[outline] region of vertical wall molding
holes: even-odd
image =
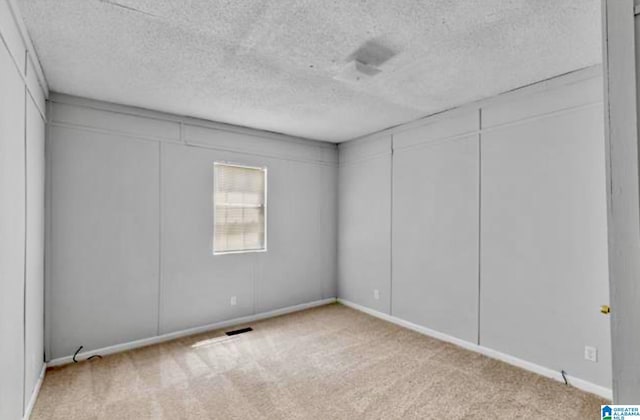
[[[394,202],[393,198],[394,194],[394,137],[391,133],[390,140],[390,151],[391,155],[390,160],[390,194],[389,207],[390,205],[389,223],[390,227],[389,232],[389,276],[390,280],[389,293],[389,315],[393,315],[393,260],[394,262],[393,253],[393,218]]]
[[[634,0],[602,0],[603,20],[603,45],[605,112],[605,127],[609,255],[609,277],[611,296],[611,322],[614,402],[620,404],[636,404],[640,396],[640,361],[637,350],[640,346],[640,290],[637,285],[640,274],[640,219],[638,125],[638,102],[640,98],[637,79],[638,69],[638,33],[639,18],[634,16]]]
[[[157,304],[157,330],[156,335],[161,335],[162,293],[163,269],[163,210],[162,212],[163,204],[162,171],[163,149],[163,143],[158,141],[158,199],[159,203],[158,210],[158,219],[159,223],[158,228],[158,281]],[[182,123],[180,133],[182,139]]]
[[[50,137],[50,125],[46,123],[45,128],[45,192],[45,242],[44,289],[44,355],[45,361],[49,360],[51,344],[50,317],[50,311],[51,307],[50,303],[52,286],[52,277],[51,275],[54,250],[51,245],[52,231],[52,219],[53,215],[52,204],[52,196],[54,192],[52,180],[53,166],[53,162],[50,157],[51,153],[51,148],[48,140]],[[47,100],[46,105],[47,115],[51,114],[51,103]]]
[[[481,266],[482,248],[481,240],[482,236],[482,127],[482,108],[478,108],[478,113],[478,192],[478,286],[477,309],[477,337],[476,344],[480,346],[481,334],[481,297],[482,289],[481,272],[482,264]]]
[[[28,128],[27,117],[27,108],[29,97],[28,89],[25,82],[23,101],[24,117],[23,123],[24,127],[23,139],[24,155],[24,221],[25,219],[24,228],[23,245],[24,249],[23,276],[23,327],[23,349],[25,356],[23,366],[23,410],[25,410],[28,401],[27,394],[27,383],[26,379],[27,375],[27,356],[26,352],[27,348],[27,263],[27,256],[28,248],[27,244],[28,236],[28,223],[29,225],[28,215],[29,211],[28,206],[28,188],[27,139],[27,132]],[[25,50],[25,69],[28,57]]]
[[[41,373],[44,366],[44,320],[39,316],[44,308],[38,302],[44,291],[44,235],[41,217],[45,216],[43,175],[46,168],[41,160],[45,141],[44,123],[46,119],[45,98],[48,94],[48,87],[16,2],[12,0],[0,0],[0,50],[3,73],[0,82],[4,108],[2,112],[8,120],[1,124],[0,142],[7,170],[2,174],[7,176],[8,183],[2,185],[3,215],[9,219],[2,220],[3,240],[3,254],[6,246],[17,251],[10,264],[3,268],[2,286],[8,300],[4,316],[10,317],[3,328],[0,347],[1,359],[13,366],[4,365],[0,380],[3,395],[0,404],[0,417],[10,419],[27,417],[38,393]],[[7,223],[13,227],[5,231]],[[12,229],[19,226],[19,234]]]

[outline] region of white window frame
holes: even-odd
[[[213,217],[213,227],[212,248],[212,252],[214,256],[234,254],[257,253],[262,253],[267,252],[268,226],[268,174],[268,168],[265,166],[251,166],[225,161],[214,161],[213,166],[213,188],[212,199],[213,209],[212,213]],[[217,190],[217,178],[215,175],[215,166],[229,166],[263,171],[264,175],[264,246],[260,249],[239,250],[229,251],[216,251],[215,248],[215,221],[216,211],[215,194]]]

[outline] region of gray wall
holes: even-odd
[[[401,318],[471,342],[478,342],[478,213],[479,137],[478,133],[468,134],[478,129],[478,113],[470,111],[446,121],[418,129],[395,133],[393,137],[393,273],[393,314]],[[443,135],[456,137],[443,139]]]
[[[339,261],[338,267],[339,289],[338,295],[344,299],[360,303],[374,309],[389,313],[391,304],[391,286],[389,280],[391,265],[390,243],[391,227],[391,142],[389,136],[381,136],[359,141],[348,142],[340,145],[339,192],[339,234],[338,239]],[[377,289],[378,293],[377,299],[374,294]]]
[[[608,303],[604,142],[602,119],[602,81],[600,68],[591,68],[377,134],[340,145],[340,166],[339,297],[446,334],[476,344],[606,387],[611,388],[609,318],[599,313],[599,305]],[[584,360],[584,346],[598,348],[598,363]],[[373,299],[373,288],[383,292],[380,302]],[[384,143],[384,154],[371,151]]]
[[[90,349],[155,335],[157,328],[158,275],[159,271],[159,148],[157,143],[140,140],[132,140],[105,133],[90,133],[72,128],[58,126],[53,123],[49,128],[49,161],[51,177],[51,202],[50,251],[47,260],[50,265],[47,304],[51,317],[47,319],[51,335],[50,349],[53,356],[73,354],[80,345]],[[57,117],[54,103],[51,108],[53,117]]]
[[[525,98],[505,105],[483,107],[482,159],[481,291],[480,324],[481,344],[558,371],[563,369],[572,375],[611,388],[611,367],[609,318],[599,313],[599,306],[609,302],[605,181],[603,110],[600,95],[602,82],[599,78],[558,90],[563,106],[572,106],[543,116],[533,114],[546,111],[533,109]],[[585,360],[583,354],[585,344],[599,349],[598,364]]]
[[[27,55],[27,48],[9,5],[5,0],[0,0],[0,241],[0,418],[10,420],[21,419],[30,401],[43,366],[43,315],[44,187],[44,89],[38,84],[32,55]]]
[[[336,296],[337,150],[335,145],[292,138],[62,95],[52,95],[50,103],[48,163],[50,167],[50,226],[47,287],[47,357],[53,359],[69,355],[82,345],[89,350]],[[212,256],[212,205],[214,160],[268,167],[268,252]],[[229,304],[232,296],[238,297],[236,306]]]

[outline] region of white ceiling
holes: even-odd
[[[488,96],[601,62],[600,0],[244,0],[21,0],[22,10],[49,83],[54,91],[327,141],[343,141]],[[368,40],[397,54],[379,66],[381,73],[359,82],[336,80],[353,53]]]

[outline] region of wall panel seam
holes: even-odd
[[[481,288],[482,284],[481,277],[481,258],[482,236],[482,108],[478,108],[478,120],[479,130],[477,134],[478,148],[478,251],[477,255],[478,273],[477,313],[477,344],[480,345],[481,337],[480,333],[481,325]]]
[[[142,136],[129,133],[112,130],[98,128],[94,127],[69,123],[64,123],[51,121],[47,124],[52,127],[58,127],[82,131],[86,131],[109,135],[115,135],[135,140],[149,142],[161,142],[189,147],[221,151],[254,156],[276,159],[284,161],[293,161],[329,167],[337,167],[339,163],[331,161],[327,161],[299,158],[274,154],[249,152],[247,149],[235,148],[227,148],[216,146],[197,143],[181,143],[180,141],[148,136]]]
[[[426,138],[408,145],[400,146],[395,146],[396,151],[414,150],[424,148],[429,146],[446,142],[458,140],[466,138],[486,132],[489,132],[547,118],[558,116],[577,111],[597,106],[602,105],[603,101],[591,102],[586,104],[573,106],[560,109],[545,113],[542,113],[512,121],[507,122],[486,127],[482,127],[477,130],[469,131],[459,134],[434,138]]]
[[[565,114],[597,106],[602,105],[603,101],[591,102],[586,104],[573,106],[560,109],[545,113],[536,114],[531,116],[508,122],[480,128],[479,129],[449,136],[428,138],[427,136],[424,140],[417,141],[407,145],[394,145],[394,151],[402,151],[415,150],[450,141],[458,140],[481,134],[483,132],[489,132],[534,121]],[[353,160],[340,162],[345,163],[356,161],[356,159]],[[367,160],[366,156],[358,160]]]
[[[476,130],[472,131],[469,131],[462,134],[452,136],[437,138],[427,139],[413,143],[408,145],[400,146],[394,146],[396,151],[406,151],[423,149],[433,145],[433,146],[442,144],[450,141],[463,140],[480,134],[480,130]]]
[[[135,140],[151,142],[163,142],[177,144],[182,144],[179,139],[175,139],[166,137],[151,136],[147,136],[124,131],[102,128],[88,125],[59,121],[49,121],[50,126],[90,131],[92,132],[111,135],[116,135]]]
[[[22,307],[23,325],[23,349],[22,400],[22,413],[24,416],[27,400],[26,395],[27,379],[26,381],[27,349],[26,343],[27,341],[27,326],[26,317],[27,312],[26,308],[27,304],[27,241],[28,207],[27,203],[28,197],[28,187],[27,174],[28,170],[27,161],[27,109],[28,91],[26,83],[24,87],[23,102],[23,148],[24,158],[23,162],[24,168],[24,223],[23,250],[23,303]],[[25,49],[25,64],[27,59],[27,53]]]
[[[51,157],[50,134],[50,124],[45,124],[45,202],[45,233],[44,244],[45,248],[44,255],[45,262],[44,269],[44,304],[43,317],[45,338],[44,343],[45,363],[48,359],[48,355],[51,353],[51,320],[50,307],[47,303],[50,299],[52,277],[51,273],[52,269],[51,265],[53,260],[52,256],[54,251],[51,245],[53,229],[52,227],[53,213],[52,199],[53,195],[53,160]],[[51,107],[51,103],[47,102],[48,111]]]
[[[51,102],[82,109],[87,109],[120,115],[164,122],[175,123],[181,123],[188,126],[237,134],[284,143],[296,144],[306,147],[318,147],[322,149],[333,150],[337,150],[337,144],[318,140],[297,137],[275,132],[253,128],[234,125],[220,122],[204,120],[192,117],[176,115],[159,111],[131,106],[122,104],[102,102],[86,98],[58,94],[54,97],[49,99]]]
[[[290,156],[286,156],[275,154],[250,152],[250,149],[230,148],[191,142],[187,142],[184,146],[204,149],[215,150],[234,153],[274,159],[292,162],[298,162],[317,165],[319,166],[334,167],[338,166],[338,162],[298,158]]]
[[[558,116],[597,106],[602,106],[603,100],[590,102],[572,106],[560,108],[558,109],[543,113],[539,113],[508,122],[496,124],[484,127],[480,130],[483,132],[488,132],[507,127],[514,126],[533,121],[540,120],[554,116]]]
[[[342,142],[339,144],[344,145],[363,141],[367,141],[370,138],[402,133],[408,130],[419,129],[444,120],[448,118],[447,114],[455,112],[458,113],[468,112],[475,108],[493,106],[502,103],[509,102],[515,98],[524,97],[528,95],[540,93],[560,87],[573,85],[597,78],[602,76],[602,64],[598,64],[586,67],[558,75],[504,92],[491,97],[480,99],[476,101],[440,111],[420,118],[415,120],[400,124]]]
[[[390,206],[389,231],[389,304],[389,314],[393,316],[393,223],[394,183],[394,137],[392,133],[390,143],[390,199],[389,208]]]
[[[163,146],[162,142],[158,142],[158,200],[159,204],[158,213],[159,218],[158,221],[158,280],[157,303],[157,335],[160,335],[161,325],[161,291],[163,279],[163,217],[162,206],[163,202],[162,185],[162,152]]]
[[[391,155],[391,152],[385,152],[383,153],[378,153],[366,156],[361,158],[355,159],[344,160],[339,163],[339,166],[344,167],[359,164],[389,156]]]

